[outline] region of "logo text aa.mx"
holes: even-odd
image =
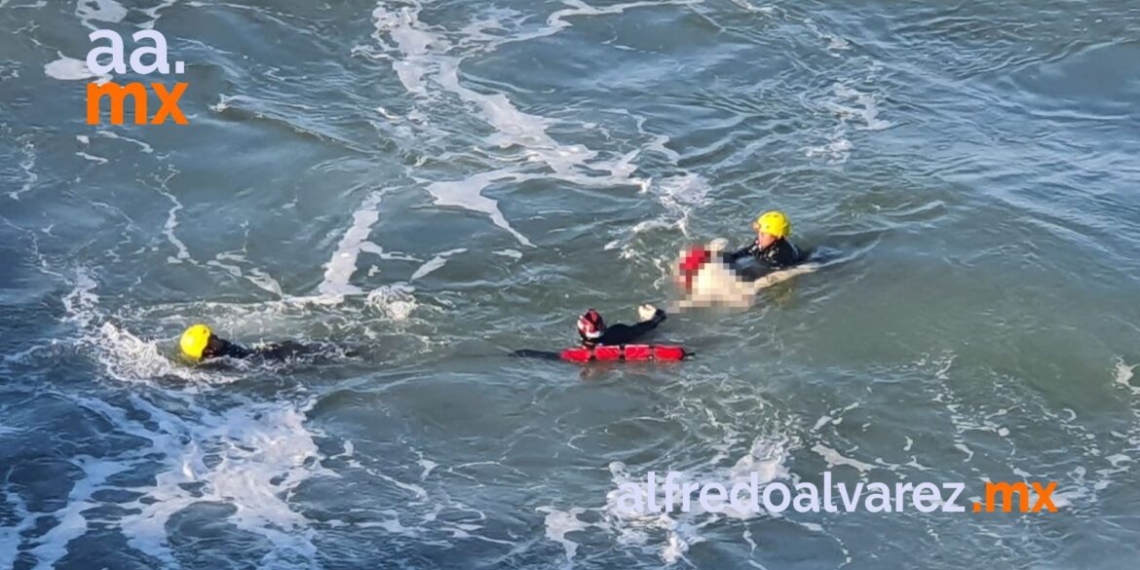
[[[163,83],[153,82],[148,86],[140,81],[123,84],[91,82],[87,87],[87,123],[93,125],[101,123],[101,103],[105,98],[110,100],[110,124],[123,125],[127,98],[132,98],[136,124],[164,124],[169,119],[180,125],[189,124],[177,103],[189,84],[182,82],[176,83],[173,89],[168,89]],[[130,69],[138,75],[170,74],[171,70],[165,37],[159,32],[154,30],[142,30],[132,35],[134,41],[150,40],[155,46],[138,46],[130,52]],[[97,30],[89,35],[90,41],[109,40],[111,45],[95,47],[88,53],[86,64],[92,75],[101,76],[113,73],[121,75],[127,72],[122,36],[111,30]],[[161,104],[153,115],[147,113],[150,109],[148,102],[151,91]],[[177,60],[174,64],[174,74],[184,73],[184,62]],[[100,63],[99,58],[107,54],[111,58],[109,63]],[[151,63],[143,63],[143,56],[153,56]]]

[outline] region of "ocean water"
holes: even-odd
[[[1133,569],[1140,558],[1140,378],[1140,26],[1140,4],[1121,0],[1011,2],[678,0],[604,1],[0,0],[0,569],[269,568]],[[594,306],[612,322],[632,321],[637,303],[670,300],[669,265],[682,247],[719,236],[744,244],[754,215],[774,207],[792,216],[796,243],[838,251],[844,261],[762,291],[751,309],[672,314],[653,339],[682,343],[699,353],[690,363],[594,368],[506,358],[512,348],[557,350],[572,344],[575,315]],[[630,516],[614,507],[620,484],[669,471],[711,481],[819,482],[828,469],[841,482],[964,482],[975,498],[986,481],[1055,481],[1057,513],[682,513]],[[159,29],[186,68],[185,125],[86,125],[88,32]],[[343,347],[324,359],[225,369],[190,369],[176,358],[179,331],[198,320],[241,343],[293,339]]]

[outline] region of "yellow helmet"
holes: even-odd
[[[186,329],[181,338],[180,345],[183,353],[187,356],[195,360],[201,359],[204,352],[213,333],[209,327],[203,324],[196,324]]]
[[[754,227],[757,231],[780,238],[786,238],[791,232],[791,224],[786,215],[778,211],[768,211],[758,217],[754,223]]]

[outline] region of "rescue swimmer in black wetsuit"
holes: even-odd
[[[630,325],[618,323],[607,327],[601,315],[594,309],[589,309],[578,318],[576,327],[581,343],[581,348],[591,350],[601,347],[631,345],[659,326],[666,318],[666,312],[649,304],[644,304],[638,307],[640,322]],[[566,360],[568,351],[554,352],[522,349],[510,354],[517,357],[533,357],[554,360]]]
[[[802,262],[804,257],[796,246],[788,240],[792,225],[784,213],[777,211],[768,211],[759,216],[752,225],[757,234],[757,239],[747,246],[725,256],[730,266],[741,259],[751,257],[754,263],[737,272],[751,281],[773,271],[787,268]]]
[[[299,343],[289,341],[252,348],[247,348],[214,335],[211,329],[203,324],[196,324],[185,330],[180,341],[180,346],[183,354],[196,363],[219,358],[247,359],[253,357],[261,358],[269,360],[283,360],[309,352],[308,347]]]

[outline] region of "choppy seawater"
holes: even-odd
[[[1013,2],[509,1],[0,1],[0,568],[1036,568],[1134,568],[1140,553],[1140,481],[1135,464],[1140,438],[1140,192],[1140,4],[1123,0]],[[675,314],[656,338],[685,342],[700,358],[677,366],[624,366],[582,373],[573,366],[502,358],[509,348],[565,348],[577,313],[595,306],[612,321],[633,319],[635,303],[668,300],[668,263],[685,244],[721,236],[743,243],[755,213],[776,206],[792,215],[798,242],[843,251],[849,260],[766,291],[749,312]],[[881,514],[627,517],[614,510],[611,492],[652,470],[722,481],[758,472],[764,481],[815,481],[829,467],[841,481],[1055,480],[1058,514]],[[90,127],[84,121],[86,35],[104,26],[127,33],[150,25],[167,35],[172,56],[187,62],[186,126]],[[229,371],[191,370],[174,359],[180,329],[202,319],[233,340],[326,340],[357,351],[351,358]]]

